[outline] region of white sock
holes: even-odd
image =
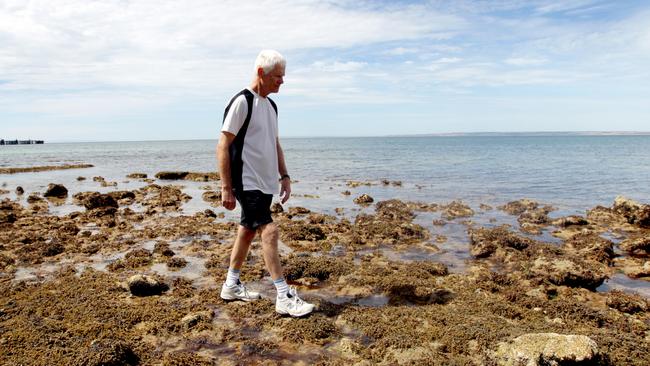
[[[273,281],[277,291],[277,295],[278,297],[282,297],[286,296],[289,290],[289,287],[284,278],[281,277],[281,278],[274,280]]]
[[[234,287],[239,281],[240,274],[240,270],[229,268],[227,274],[226,282],[226,286],[230,287]]]

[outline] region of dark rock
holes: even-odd
[[[107,208],[111,207],[117,209],[118,205],[117,201],[111,195],[107,194],[101,194],[97,192],[93,192],[83,200],[83,204],[86,209],[90,210],[98,208]]]
[[[38,202],[43,201],[43,197],[42,199],[38,194],[39,193],[33,193],[27,197],[27,202],[31,204]]]
[[[68,196],[68,192],[67,188],[60,184],[56,184],[50,183],[47,189],[43,195],[45,197],[47,197],[64,198]]]
[[[187,172],[176,172],[165,171],[161,172],[159,172],[154,176],[158,179],[165,180],[182,180],[189,174],[191,173]]]
[[[143,179],[147,178],[147,174],[143,173],[132,173],[127,175],[127,178],[136,179]]]
[[[23,195],[24,193],[24,189],[20,186],[19,185],[16,189],[16,194],[19,195]]]
[[[170,286],[152,277],[145,275],[134,275],[127,280],[128,287],[131,293],[135,296],[144,296],[159,295],[168,290]]]
[[[134,192],[130,191],[114,191],[107,193],[107,194],[112,197],[116,200],[127,199],[135,199],[136,196],[135,196]]]
[[[217,215],[213,210],[209,209],[205,209],[203,212],[204,216],[210,218],[216,218],[217,216]]]

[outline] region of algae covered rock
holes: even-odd
[[[627,222],[634,225],[645,228],[650,228],[650,205],[641,204],[633,200],[621,196],[617,196],[615,200],[612,210],[616,213],[626,218]]]
[[[366,194],[362,194],[354,199],[353,202],[359,204],[369,204],[375,201],[374,200],[371,196],[370,196]]]
[[[597,364],[599,356],[598,346],[595,341],[588,337],[583,335],[564,335],[553,333],[538,333],[534,334],[526,334],[518,337],[508,343],[500,343],[495,354],[498,365],[510,366],[565,365],[592,365]]]
[[[127,280],[127,284],[130,291],[134,296],[144,296],[159,295],[168,290],[169,286],[163,282],[160,281],[152,277],[145,275],[134,275]]]
[[[43,195],[45,197],[64,198],[68,196],[68,191],[66,187],[60,184],[56,184],[50,183],[47,189]]]

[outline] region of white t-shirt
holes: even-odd
[[[242,184],[244,190],[259,190],[267,194],[279,194],[279,187],[278,156],[276,143],[278,136],[278,121],[276,112],[268,99],[260,96],[249,88],[247,88],[253,95],[253,106],[250,121],[245,134],[242,152]],[[248,110],[247,100],[242,93],[233,101],[224,120],[221,131],[225,131],[237,135],[244,123]]]

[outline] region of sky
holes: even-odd
[[[474,132],[572,131],[650,131],[650,1],[548,0],[313,1],[309,0],[238,1],[222,0],[0,0],[0,138],[41,139],[48,141],[92,141],[202,139],[218,138],[224,107],[232,96],[251,83],[255,58],[261,49],[276,49],[287,58],[286,78],[280,92],[271,96],[279,106],[280,137],[319,136],[371,136]]]

